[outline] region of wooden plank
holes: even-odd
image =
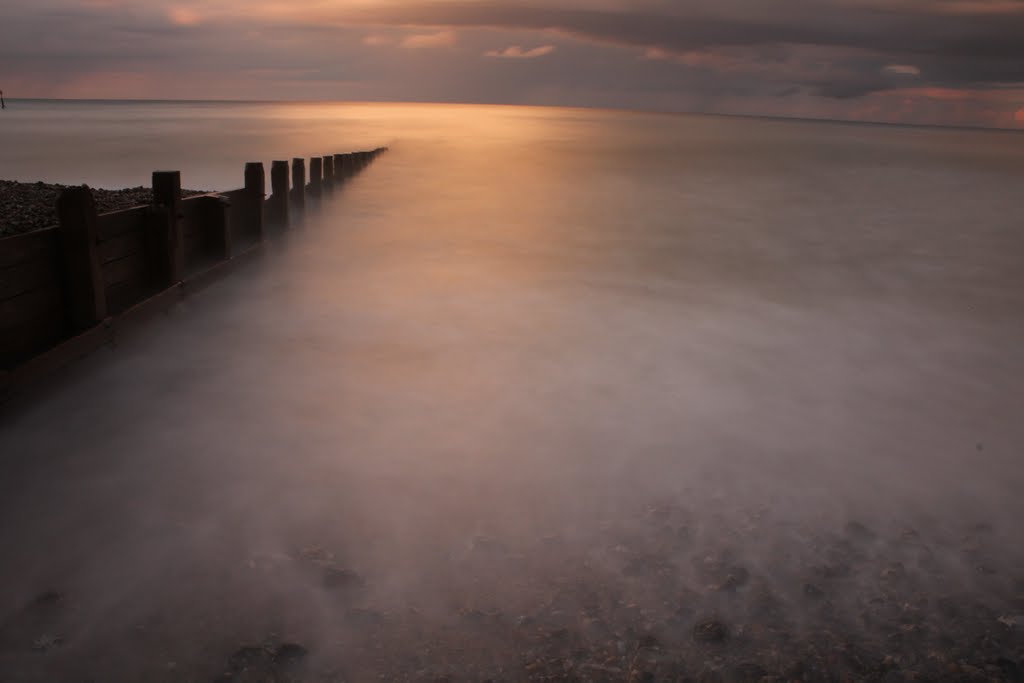
[[[208,246],[199,231],[183,234],[184,246],[184,255],[186,266],[202,259],[209,250]]]
[[[106,292],[109,310],[113,314],[119,314],[146,299],[153,293],[153,287],[142,280],[134,279],[120,282],[107,288]]]
[[[256,259],[263,253],[262,244],[258,243],[234,257],[221,262],[179,284],[149,296],[144,289],[132,290],[120,285],[112,289],[108,304],[115,316],[81,334],[57,343],[54,347],[19,363],[8,371],[0,366],[0,405],[22,392],[43,386],[43,382],[60,370],[78,360],[110,344],[114,338],[171,308],[185,296],[203,289],[239,267]],[[115,291],[124,288],[123,292]]]
[[[161,275],[160,284],[168,286],[181,280],[184,273],[184,247],[181,231],[181,180],[179,171],[155,171],[152,175],[154,206],[163,206],[166,210],[162,227],[154,223],[150,226],[155,238],[152,242],[150,251]]]
[[[301,214],[305,208],[305,181],[306,177],[305,162],[305,158],[294,158],[292,161],[292,188],[290,198],[290,212],[294,214]]]
[[[274,160],[271,166],[271,181],[272,193],[265,206],[265,217],[268,223],[276,227],[283,227],[288,224],[289,216],[289,169],[288,162],[284,160]]]
[[[55,227],[23,234],[0,238],[0,268],[5,268],[40,259],[56,259],[57,231]]]
[[[185,259],[188,273],[197,263],[229,257],[231,248],[231,237],[227,221],[230,200],[225,196],[217,194],[205,194],[190,202],[183,202],[182,218]]]
[[[262,242],[257,242],[230,258],[213,264],[209,267],[194,274],[182,282],[182,295],[185,296],[193,294],[206,288],[233,272],[238,268],[256,260],[263,255]]]
[[[113,327],[116,335],[133,326],[143,323],[152,318],[171,309],[181,301],[183,294],[183,283],[179,282],[166,289],[150,294],[129,307],[120,314],[114,322]]]
[[[53,285],[42,287],[5,300],[0,301],[0,329],[11,329],[26,321],[47,315],[54,310],[63,310],[63,298],[60,286],[55,283]]]
[[[4,330],[0,338],[0,366],[9,368],[52,347],[64,338],[65,323],[62,311],[58,310],[48,315],[27,320],[13,327]]]
[[[258,240],[263,240],[263,226],[264,220],[263,205],[266,195],[266,181],[264,165],[260,162],[250,162],[245,165],[244,174],[246,198],[249,208],[249,220],[251,225],[247,226],[248,233],[254,235]]]
[[[99,256],[101,264],[106,264],[112,261],[126,257],[135,254],[143,254],[145,251],[145,240],[141,231],[127,233],[107,241],[98,245]]]
[[[203,208],[202,215],[202,222],[206,236],[206,243],[209,250],[217,260],[230,258],[233,248],[233,239],[228,214],[230,207],[230,200],[222,196],[210,196],[201,203]],[[263,200],[256,197],[255,201],[261,204]]]
[[[89,329],[81,334],[61,342],[53,348],[28,360],[9,371],[0,375],[0,403],[9,401],[16,395],[34,386],[42,386],[42,382],[52,375],[55,371],[109,344],[111,340],[111,331],[107,325],[101,324]]]
[[[202,233],[203,207],[203,203],[195,198],[184,199],[181,203],[181,212],[182,234],[186,237]]]
[[[309,171],[310,172],[309,183],[307,187],[308,192],[313,198],[318,199],[322,196],[323,164],[323,159],[320,157],[311,157]]]
[[[99,215],[97,239],[100,244],[130,232],[141,232],[144,226],[149,207],[142,206]]]
[[[59,220],[58,233],[61,274],[67,319],[71,330],[77,332],[89,328],[107,316],[103,279],[97,248],[98,216],[92,191],[86,186],[65,188],[59,195],[56,206]]]
[[[125,281],[134,280],[141,282],[147,279],[147,260],[144,252],[137,252],[124,257],[104,264],[102,270],[104,286],[108,288]]]
[[[250,237],[254,235],[257,228],[253,214],[251,198],[245,188],[224,193],[229,203],[227,215],[228,228],[233,236]]]
[[[42,287],[59,285],[60,282],[55,260],[50,258],[43,258],[25,262],[19,265],[0,269],[0,300],[11,298]]]

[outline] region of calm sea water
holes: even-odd
[[[0,530],[11,573],[0,589],[11,606],[43,576],[93,587],[120,620],[127,601],[149,606],[158,600],[137,590],[186,565],[206,572],[195,587],[251,556],[303,544],[332,546],[396,597],[428,586],[447,595],[445,562],[481,533],[514,546],[515,539],[559,534],[570,543],[621,518],[622,511],[665,496],[718,511],[702,527],[722,539],[741,507],[763,505],[822,530],[852,517],[885,527],[914,519],[937,538],[982,519],[1012,538],[1024,508],[1024,135],[1009,133],[507,107],[401,105],[14,103],[0,118],[0,176],[116,187],[145,184],[152,169],[181,169],[186,187],[224,189],[240,186],[243,163],[390,145],[390,151],[321,207],[258,267],[225,281],[110,353],[90,361],[62,386],[4,422],[0,450],[18,464],[0,513],[25,524]],[[35,538],[73,539],[43,559],[36,551]],[[1020,545],[1007,541],[998,553],[1008,566],[1021,567]],[[752,567],[772,531],[744,546]],[[117,583],[126,565],[135,568],[131,586]],[[331,609],[313,601],[318,620]],[[500,593],[509,576],[487,585]]]

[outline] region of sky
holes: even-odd
[[[409,101],[429,101],[578,106],[845,119],[926,124],[1024,128],[1024,0],[446,0],[204,0],[4,0],[0,5],[0,87],[8,97]]]

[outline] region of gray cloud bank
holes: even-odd
[[[624,7],[596,9],[471,2],[440,2],[388,7],[361,13],[361,20],[392,23],[557,31],[579,39],[679,53],[726,48],[757,49],[756,57],[764,59],[768,47],[782,54],[793,45],[836,49],[836,64],[857,67],[853,72],[828,74],[833,80],[807,83],[829,97],[850,97],[878,90],[905,86],[907,82],[893,79],[883,68],[893,63],[914,65],[930,85],[954,87],[999,87],[1024,80],[1024,2],[994,3],[980,1],[955,4],[936,2],[899,2],[886,5],[832,1],[811,3],[800,0],[770,3],[733,2],[706,8],[687,2],[643,3],[641,10]],[[847,54],[852,50],[860,53],[853,61]]]
[[[884,96],[897,100],[908,89],[934,93],[932,122],[944,122],[942,108],[959,111],[957,122],[1004,125],[1024,110],[1024,0],[889,1],[836,0],[724,1],[709,5],[677,0],[579,2],[567,0],[548,6],[511,0],[400,2],[379,5],[331,3],[288,11],[258,2],[242,8],[230,0],[206,6],[140,4],[135,0],[106,0],[84,5],[63,0],[11,0],[0,7],[0,86],[41,96],[104,96],[123,91],[125,97],[199,97],[321,99],[391,99],[613,106],[660,109],[843,116],[867,97]],[[182,7],[189,22],[174,21]],[[996,110],[1000,119],[981,120]]]

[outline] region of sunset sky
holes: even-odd
[[[529,0],[321,0],[299,3],[276,0],[221,0],[165,2],[150,0],[5,0],[0,6],[0,86],[8,97],[432,101],[560,105],[797,116],[1024,128],[1024,0]]]

